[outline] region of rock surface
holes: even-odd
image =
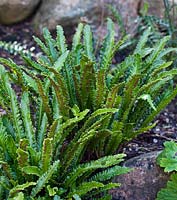
[[[5,24],[9,24],[16,23],[23,20],[28,17],[31,13],[33,13],[37,5],[39,4],[40,0],[0,0],[0,23]]]
[[[81,21],[86,20],[86,22],[90,24],[95,26],[95,31],[97,28],[99,32],[100,30],[100,24],[103,25],[108,15],[107,16],[108,9],[107,4],[110,4],[116,7],[120,10],[124,20],[128,25],[128,28],[131,20],[131,25],[133,21],[137,16],[137,9],[138,3],[140,0],[135,1],[133,0],[118,0],[120,1],[114,0],[99,0],[95,1],[91,0],[59,0],[61,1],[55,0],[43,0],[43,2],[37,14],[34,19],[34,25],[36,30],[41,33],[43,27],[47,27],[51,30],[54,30],[57,24],[58,25],[59,24],[65,27],[77,24]],[[132,30],[132,25],[131,27]]]
[[[34,19],[34,24],[37,29],[41,32],[42,28],[45,26],[49,28],[50,30],[54,30],[57,24],[58,25],[59,24],[63,26],[69,26],[77,24],[82,17],[89,17],[87,18],[94,17],[98,17],[97,13],[100,13],[100,8],[98,5],[98,1],[88,0],[59,0],[61,1],[55,0],[43,0],[42,6]]]
[[[166,183],[169,178],[169,174],[165,174],[162,169],[158,166],[156,165],[156,161],[157,155],[161,152],[151,152],[153,153],[148,153],[131,159],[126,161],[124,165],[128,167],[134,168],[135,169],[127,174],[122,175],[115,178],[114,181],[115,182],[121,183],[121,187],[117,188],[119,189],[114,189],[110,191],[113,197],[112,199],[115,200],[155,200],[157,192],[162,188],[166,186]]]

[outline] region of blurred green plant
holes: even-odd
[[[164,0],[163,0],[164,8],[164,14],[163,18],[153,15],[149,15],[148,10],[149,12],[149,3],[145,2],[139,11],[139,15],[135,21],[136,21],[137,27],[135,31],[136,35],[127,42],[123,47],[124,49],[128,48],[130,53],[131,52],[137,44],[143,32],[149,28],[151,28],[151,33],[148,38],[147,42],[149,46],[154,46],[155,43],[160,40],[165,36],[169,36],[170,38],[166,44],[167,47],[177,47],[177,30],[175,22],[176,22],[177,14],[177,5],[174,1]],[[111,11],[113,18],[120,27],[120,37],[122,37],[126,35],[127,34],[126,29],[126,25],[124,22],[120,11],[115,8],[114,6],[110,5],[108,6]],[[169,54],[168,53],[167,59],[170,60],[174,60],[173,66],[176,67],[177,63],[176,59],[176,52],[174,51]]]
[[[157,159],[157,163],[162,167],[163,167],[165,172],[173,172],[170,177],[170,179],[167,183],[167,187],[163,189],[162,189],[158,192],[156,200],[176,200],[177,194],[177,156],[177,143],[176,143],[173,141],[168,142],[170,141],[164,143],[165,148],[164,149],[160,154]]]

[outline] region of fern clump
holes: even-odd
[[[77,105],[72,108],[73,116],[63,120],[61,115],[52,116],[48,111],[49,108],[42,108],[39,112],[37,111],[47,98],[45,94],[41,92],[37,95],[32,92],[29,88],[25,86],[18,100],[15,92],[12,86],[13,80],[8,71],[7,72],[1,64],[0,73],[1,91],[5,91],[6,95],[1,97],[5,101],[1,104],[7,113],[0,117],[0,199],[52,199],[88,199],[105,195],[110,200],[110,196],[106,193],[109,189],[120,186],[116,183],[110,183],[111,178],[120,174],[126,173],[130,170],[125,167],[120,167],[118,164],[122,161],[125,156],[124,154],[112,155],[87,162],[84,158],[84,153],[89,142],[100,132],[105,130],[99,126],[101,119],[111,115],[117,111],[117,109],[98,109],[89,118],[89,109],[80,111]],[[41,83],[39,79],[38,88],[40,90]],[[31,108],[31,104],[36,105],[36,108]],[[81,125],[86,117],[87,123],[86,122]]]
[[[128,168],[121,168],[117,164],[121,162],[125,154],[114,155],[120,144],[132,139],[141,133],[151,128],[156,124],[151,124],[156,115],[177,95],[177,87],[173,88],[172,84],[173,78],[177,73],[177,69],[168,69],[172,62],[166,62],[165,57],[168,53],[177,49],[165,49],[164,47],[169,38],[165,37],[152,48],[146,46],[150,30],[145,31],[133,54],[129,56],[122,62],[113,67],[112,62],[115,53],[124,43],[126,39],[116,42],[113,22],[108,18],[108,32],[99,53],[95,56],[92,32],[88,25],[79,24],[73,39],[72,48],[68,48],[62,27],[58,25],[56,40],[52,37],[47,28],[43,31],[44,41],[33,37],[44,53],[36,59],[22,54],[25,64],[19,66],[10,59],[0,58],[0,82],[2,86],[0,90],[0,105],[7,113],[0,117],[0,146],[1,150],[0,159],[2,169],[0,186],[2,198],[44,198],[48,199],[52,196],[56,199],[86,199],[98,197],[102,194],[108,199],[106,191],[119,185],[108,182],[113,176],[127,172]],[[21,89],[21,95],[17,98],[12,86],[15,82]]]

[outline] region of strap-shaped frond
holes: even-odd
[[[151,28],[149,28],[145,31],[144,32],[142,36],[141,36],[137,45],[135,49],[134,54],[138,54],[141,55],[142,53],[142,49],[143,51],[144,47],[146,44],[151,33]]]
[[[87,57],[83,57],[81,61],[81,73],[80,78],[81,90],[80,94],[81,92],[81,97],[82,109],[86,109],[87,107],[87,103],[91,94],[93,89],[94,73],[94,68],[93,64]]]
[[[131,171],[131,169],[126,167],[117,166],[113,166],[115,167],[112,167],[103,171],[98,173],[89,179],[89,180],[94,181],[103,182],[105,181],[110,180],[115,177],[119,175],[124,174]]]
[[[37,137],[38,149],[40,150],[42,149],[42,145],[47,132],[48,124],[48,119],[46,115],[46,113],[43,113],[42,119],[40,125],[39,130],[37,132]]]
[[[9,196],[12,197],[17,193],[20,191],[24,191],[26,188],[36,185],[36,182],[28,182],[24,183],[25,184],[15,186],[14,188],[10,190]]]
[[[97,190],[105,185],[99,182],[93,181],[90,182],[85,182],[80,185],[76,188],[75,187],[75,191],[73,192],[71,192],[68,194],[68,198],[70,198],[75,194],[79,195],[80,196],[86,195],[87,193],[94,189],[98,189]]]
[[[1,78],[3,82],[3,83],[8,95],[9,95],[10,99],[10,106],[12,115],[12,119],[15,131],[16,131],[15,133],[15,137],[16,141],[19,141],[24,135],[24,131],[22,125],[22,121],[20,115],[20,111],[16,95],[15,91],[12,88],[7,73],[5,73],[4,72],[3,77],[1,73]]]
[[[56,44],[58,49],[61,53],[62,54],[66,52],[67,50],[66,37],[65,39],[63,28],[62,27],[58,25],[56,28],[57,30],[57,36],[56,41],[57,43]]]
[[[52,156],[53,152],[53,139],[51,138],[47,138],[45,139],[44,140],[42,150],[42,157],[41,164],[41,168],[43,172],[43,173],[47,171],[49,169],[53,155]]]
[[[44,28],[43,31],[43,36],[45,40],[46,45],[48,48],[49,54],[48,56],[53,63],[57,58],[58,56],[58,54],[55,48],[56,44],[55,40],[52,38],[51,34],[47,28]]]
[[[108,33],[106,37],[103,42],[103,46],[100,53],[101,55],[101,59],[100,68],[107,70],[109,69],[109,66],[112,61],[113,56],[114,42],[115,33],[114,28],[114,24],[111,19],[108,19],[107,25]]]
[[[84,32],[83,30],[84,36],[84,47],[86,56],[91,60],[94,61],[95,59],[93,48],[93,38],[90,26],[89,25],[85,25],[84,28]]]
[[[72,51],[75,51],[78,45],[81,44],[81,37],[84,25],[81,23],[80,23],[77,28],[76,31],[76,33],[74,34],[72,46]]]
[[[125,154],[116,154],[118,155],[113,155],[104,157],[94,161],[92,161],[88,163],[79,165],[76,169],[73,170],[73,172],[69,173],[66,181],[66,185],[71,185],[80,177],[84,175],[86,179],[88,174],[84,174],[89,172],[89,174],[97,169],[102,169],[113,166],[118,164],[122,161],[125,156]]]
[[[32,189],[31,193],[31,197],[33,197],[34,198],[46,185],[51,178],[54,173],[55,173],[59,166],[59,161],[56,161],[52,164],[54,165],[51,165],[47,172],[46,172],[40,177],[36,183],[36,186]]]
[[[105,101],[107,89],[106,91],[107,87],[106,89],[106,73],[104,69],[100,69],[97,73],[96,78],[96,86],[94,102],[95,106],[95,108],[94,106],[95,110],[102,107]]]
[[[23,119],[25,130],[26,137],[30,140],[29,141],[31,147],[36,147],[36,144],[34,132],[34,128],[32,124],[30,109],[29,95],[28,92],[24,92],[22,96],[21,103],[21,111],[23,118]]]
[[[48,96],[47,96],[43,87],[42,81],[38,78],[34,76],[34,78],[38,87],[38,91],[42,101],[42,104],[43,108],[42,108],[46,113],[49,120],[50,122],[51,118],[51,108],[50,108]]]

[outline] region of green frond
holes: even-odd
[[[95,189],[99,190],[98,189],[104,186],[105,185],[99,182],[93,181],[90,182],[85,182],[80,185],[77,187],[76,187],[74,192],[70,192],[67,197],[70,198],[74,195],[76,194],[82,197],[84,195],[91,191],[91,190]]]
[[[93,89],[94,73],[94,68],[93,64],[87,57],[83,57],[81,61],[81,73],[80,77],[81,89],[80,94],[81,92],[81,97],[82,109],[86,109],[87,108],[87,104],[90,99],[89,98],[91,94]]]
[[[58,160],[54,162],[50,167],[47,172],[46,172],[40,177],[36,183],[36,186],[32,189],[31,194],[30,196],[34,198],[46,185],[51,178],[52,176],[56,171],[59,166],[59,162]]]
[[[36,77],[34,77],[35,80],[38,87],[38,91],[42,101],[42,108],[46,113],[48,120],[51,121],[51,108],[50,108],[48,96],[47,96],[43,87],[42,81]]]
[[[144,47],[146,44],[151,33],[151,28],[149,28],[145,31],[144,32],[142,36],[141,36],[137,45],[135,49],[134,54],[138,54],[141,55],[142,53],[142,49],[143,51]]]
[[[42,152],[41,168],[43,173],[47,171],[48,170],[52,160],[53,148],[53,139],[49,138],[45,138],[47,139],[44,139],[43,145]]]
[[[113,108],[104,108],[102,109],[98,109],[94,112],[93,112],[89,118],[85,122],[81,130],[85,130],[91,126],[97,117],[107,114],[111,113],[113,114],[119,111],[117,110],[119,109]]]
[[[30,146],[32,147],[36,147],[36,143],[35,139],[34,130],[32,123],[30,109],[29,95],[28,92],[24,92],[21,99],[21,111],[23,118],[24,125],[25,129],[26,136],[29,140]]]
[[[103,46],[100,53],[101,57],[100,67],[101,69],[105,69],[107,71],[109,67],[110,63],[111,65],[112,60],[114,53],[113,55],[114,43],[115,32],[114,29],[114,24],[111,19],[108,18],[107,25],[108,33],[106,37],[103,42]]]
[[[44,28],[43,31],[43,36],[45,40],[46,45],[49,52],[48,56],[51,61],[53,62],[57,59],[58,55],[56,50],[55,48],[56,44],[54,39],[52,38],[51,34],[47,28]]]
[[[99,159],[94,161],[90,161],[89,163],[79,165],[76,169],[73,170],[73,172],[69,173],[67,179],[65,183],[67,185],[72,185],[78,178],[84,176],[82,175],[87,175],[88,171],[90,175],[90,173],[95,171],[97,169],[102,169],[110,167],[118,164],[122,161],[125,156],[125,154],[117,154],[119,155],[115,155],[103,157]],[[86,177],[87,179],[87,176]]]
[[[123,136],[122,131],[116,130],[118,131],[113,131],[112,134],[109,139],[107,143],[105,151],[107,156],[108,155],[115,153],[115,151],[116,151],[118,147],[121,143],[123,139]]]
[[[18,148],[17,151],[16,150],[18,156],[17,159],[19,167],[23,168],[24,167],[29,165],[29,153],[26,151],[20,148]]]
[[[65,39],[63,28],[62,27],[58,25],[56,28],[57,32],[57,36],[56,41],[57,43],[56,44],[58,49],[61,53],[62,54],[66,52],[67,50],[66,37]]]
[[[140,74],[134,74],[131,78],[130,76],[129,82],[128,80],[125,86],[125,89],[123,98],[121,99],[123,99],[121,107],[120,106],[119,118],[124,122],[126,121],[130,110],[132,107],[136,99],[137,98],[135,98],[137,94],[136,95],[136,90],[138,87],[138,83],[140,79],[143,76]]]
[[[37,62],[33,60],[31,60],[33,59],[27,56],[23,55],[23,57],[22,57],[24,61],[27,65],[33,69],[35,69],[37,71],[41,72],[45,72],[46,71],[45,67],[40,64]]]
[[[92,196],[97,195],[101,193],[106,193],[107,195],[106,191],[108,191],[112,189],[120,187],[122,185],[119,183],[109,183],[107,184],[106,184],[98,190],[93,192]],[[110,196],[108,196],[105,198],[110,200],[111,199]],[[100,198],[98,199],[100,200]]]
[[[69,115],[69,105],[68,98],[65,98],[69,95],[63,90],[64,85],[61,85],[61,86],[55,83],[55,81],[54,81],[50,78],[49,78],[52,85],[54,89],[57,100],[57,103],[59,107],[59,112],[62,117],[64,117],[64,119],[67,119]]]
[[[36,166],[26,166],[22,168],[22,170],[25,174],[30,175],[35,175],[39,177],[40,177],[42,173],[41,170],[42,169],[40,169]]]
[[[156,44],[156,48],[155,46],[153,53],[152,51],[152,55],[151,53],[146,60],[148,66],[152,64],[161,52],[163,49],[165,45],[169,39],[169,36],[167,36],[163,38],[160,42]]]
[[[117,166],[113,166],[115,167],[112,167],[103,171],[98,173],[89,179],[89,180],[94,181],[102,182],[110,180],[115,177],[119,175],[127,173],[131,171],[131,169],[126,167]]]
[[[107,94],[106,104],[106,108],[114,108],[116,103],[118,91],[121,87],[123,84],[121,83],[119,84],[117,84],[112,87],[109,91],[108,96]]]
[[[43,149],[42,148],[42,145],[47,132],[48,124],[48,119],[46,115],[46,113],[44,113],[42,117],[42,119],[37,135],[37,141],[39,150]]]
[[[106,89],[106,73],[104,69],[101,69],[97,72],[96,77],[96,83],[95,98],[94,97],[95,110],[102,107],[105,101],[106,91],[107,87]]]
[[[12,88],[10,83],[8,75],[5,73],[1,78],[3,82],[3,83],[8,95],[9,95],[10,99],[10,106],[11,110],[12,120],[14,124],[14,128],[16,132],[15,133],[15,138],[18,142],[20,139],[20,138],[24,137],[24,131],[22,125],[22,121],[20,117],[20,111],[17,99],[15,92]]]
[[[34,40],[44,53],[45,55],[50,56],[50,54],[49,50],[45,44],[43,41],[42,43],[42,39],[41,41],[38,37],[34,36],[33,37]]]
[[[74,34],[72,46],[72,51],[75,51],[77,47],[81,42],[81,37],[84,25],[81,23],[80,23],[77,28],[76,31],[76,33]]]
[[[175,87],[173,91],[171,92],[173,93],[171,93],[156,106],[156,110],[153,111],[146,119],[143,123],[142,126],[147,126],[155,117],[155,115],[156,117],[159,112],[160,114],[160,111],[164,109],[171,101],[177,94],[177,87]]]
[[[62,143],[66,138],[70,132],[68,131],[70,130],[71,132],[72,130],[75,126],[76,125],[82,120],[83,120],[88,113],[90,111],[87,109],[79,113],[79,115],[73,118],[66,120],[67,121],[63,123],[57,133],[55,134],[54,139],[54,144],[62,144]],[[66,129],[70,129],[68,130]]]
[[[84,38],[84,43],[85,53],[88,58],[93,61],[95,60],[94,52],[93,47],[93,38],[90,26],[89,25],[85,25],[84,28],[83,33],[84,35],[83,40]]]
[[[60,72],[60,71],[63,67],[68,57],[69,53],[69,51],[65,51],[63,54],[62,53],[60,57],[58,57],[58,58],[55,62],[52,68],[49,67],[48,69],[50,70],[54,68],[56,71]]]
[[[17,192],[24,191],[26,188],[36,185],[36,182],[27,182],[21,185],[18,185],[11,189],[9,193],[9,196],[12,197],[15,195],[13,194],[19,193]]]
[[[25,73],[23,73],[23,78],[27,86],[31,88],[37,93],[38,93],[38,87],[36,81],[30,76]]]

